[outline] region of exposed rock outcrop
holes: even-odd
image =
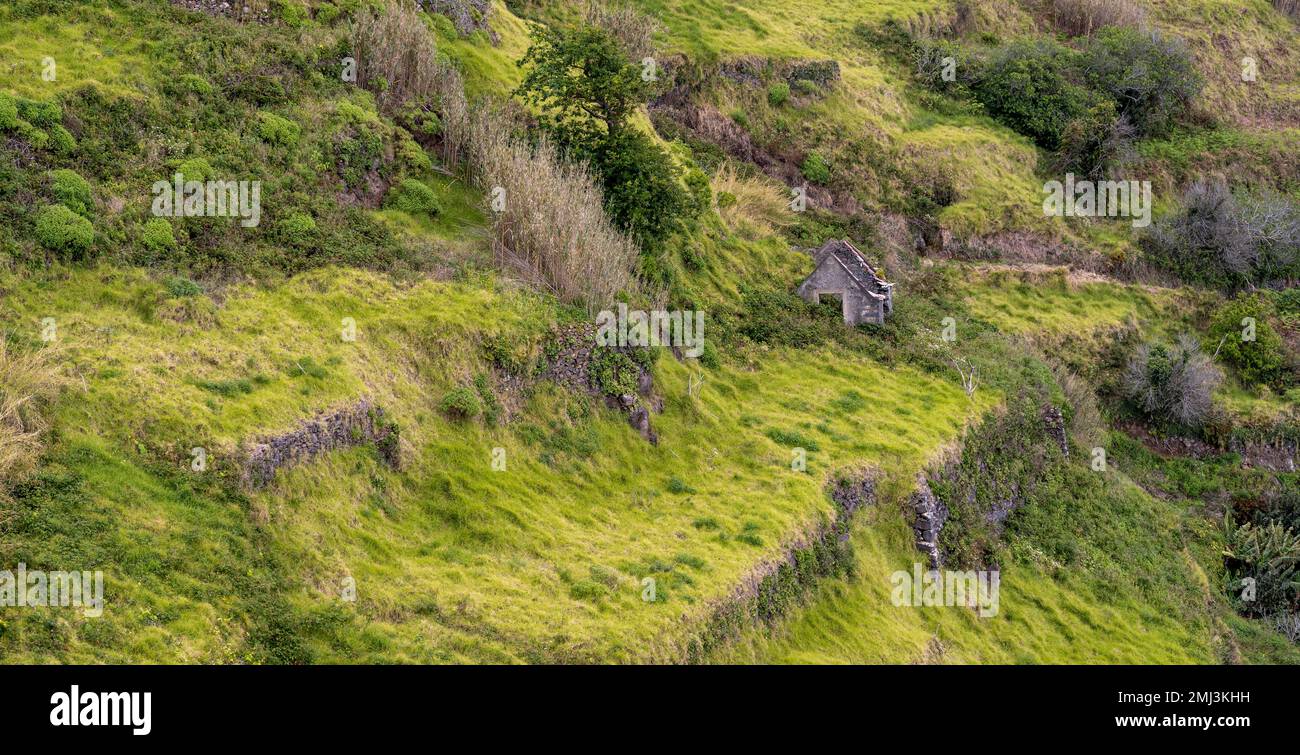
[[[1041,415],[1046,433],[1057,445],[1065,457],[1069,457],[1069,446],[1064,416],[1060,408],[1047,403],[1042,409]]]
[[[965,512],[977,506],[977,519],[991,538],[1001,537],[1006,520],[1027,502],[1039,480],[1035,472],[1023,473],[1010,480],[1000,471],[996,453],[1005,452],[1006,433],[1011,432],[1022,444],[1016,453],[1033,460],[1029,468],[1041,471],[1069,455],[1069,442],[1063,412],[1054,405],[1046,402],[1037,408],[1037,420],[1030,414],[1025,423],[1006,428],[999,427],[1007,418],[996,415],[974,433],[993,433],[992,443],[974,444],[993,455],[992,460],[965,443],[927,471],[918,474],[915,488],[909,500],[916,548],[927,557],[931,568],[942,568],[947,559],[940,541],[941,534],[956,507]],[[933,491],[940,483],[959,500],[944,501]],[[1052,451],[1043,448],[1042,440],[1050,442]],[[1041,430],[1042,436],[1034,436],[1034,429]]]
[[[931,568],[941,568],[943,564],[943,557],[938,545],[938,538],[949,515],[948,507],[935,496],[930,487],[928,478],[923,472],[917,475],[916,489],[912,495],[909,502],[915,517],[912,525],[916,536],[916,548],[927,556]]]
[[[650,408],[658,409],[658,400],[653,393],[653,379],[648,369],[635,362],[637,393],[624,393],[611,396],[597,381],[593,367],[593,357],[598,347],[594,328],[585,324],[565,327],[556,333],[553,348],[548,351],[548,366],[541,376],[573,390],[585,392],[602,399],[609,406],[622,410],[627,416],[632,427],[653,444],[657,444],[658,438],[651,424]],[[632,348],[615,348],[625,355],[632,353]]]
[[[417,0],[418,4],[427,12],[440,14],[449,18],[460,35],[466,36],[477,31],[483,31],[494,46],[500,43],[499,36],[491,28],[489,23],[492,10],[491,0]]]

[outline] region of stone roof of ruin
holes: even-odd
[[[833,239],[828,241],[813,255],[819,269],[830,258],[834,258],[845,270],[862,291],[876,298],[885,298],[876,291],[890,288],[894,284],[884,281],[856,247],[846,239]]]

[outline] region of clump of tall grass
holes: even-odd
[[[64,385],[64,381],[49,355],[49,350],[21,352],[8,345],[4,337],[0,335],[0,487],[27,471],[34,465],[41,452],[43,435],[48,428],[48,407]]]
[[[616,294],[630,285],[638,251],[632,240],[613,226],[604,212],[599,182],[585,166],[565,161],[553,144],[543,137],[534,146],[514,134],[512,119],[498,108],[480,107],[471,116],[469,147],[471,173],[489,194],[493,213],[493,249],[497,260],[537,286],[550,291],[562,300],[583,303],[593,310],[609,305]]]
[[[744,233],[751,238],[759,238],[773,235],[791,224],[788,199],[778,185],[768,180],[753,176],[743,176],[729,163],[721,166],[713,178],[714,194],[719,214],[730,230]]]
[[[626,4],[591,1],[586,12],[586,24],[606,30],[616,39],[631,61],[639,62],[654,53],[654,35],[661,27],[657,21],[639,10]]]
[[[441,125],[441,156],[446,165],[463,168],[487,194],[492,210],[493,253],[499,263],[562,300],[583,303],[593,310],[608,306],[616,293],[629,287],[638,252],[635,243],[612,225],[604,212],[601,185],[585,167],[565,161],[554,146],[544,139],[533,145],[516,133],[517,118],[509,111],[486,102],[468,103],[460,73],[437,56],[436,44],[419,11],[407,3],[394,1],[376,10],[360,13],[353,27],[352,38],[358,65],[358,81],[374,91],[382,106],[391,113],[415,105],[436,111]]]
[[[1280,12],[1296,20],[1300,21],[1300,0],[1272,0],[1273,6]]]
[[[390,113],[403,106],[426,107],[437,113],[442,125],[441,142],[443,159],[452,164],[459,162],[463,154],[468,108],[461,74],[449,61],[439,56],[436,43],[424,20],[424,13],[405,0],[391,0],[387,4],[358,12],[351,28],[352,49],[357,63],[357,81],[374,93],[380,106]]]
[[[1069,429],[1071,439],[1079,446],[1086,449],[1095,447],[1103,441],[1107,428],[1099,407],[1093,387],[1084,379],[1059,362],[1053,362],[1051,367],[1071,409]]]
[[[1139,26],[1145,19],[1144,11],[1131,0],[1052,0],[1052,12],[1054,21],[1061,30],[1072,36],[1087,36],[1104,26]]]

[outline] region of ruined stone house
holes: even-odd
[[[798,287],[797,293],[809,303],[819,303],[824,295],[840,299],[844,322],[851,326],[866,323],[883,324],[886,317],[892,313],[892,284],[885,281],[866,260],[858,249],[846,240],[832,239],[814,253],[815,269]]]

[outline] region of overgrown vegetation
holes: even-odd
[[[1289,281],[1300,276],[1300,205],[1287,197],[1269,193],[1257,194],[1233,193],[1223,180],[1199,180],[1187,188],[1177,209],[1157,221],[1145,239],[1150,259],[1156,264],[1175,273],[1185,281],[1229,289]]]
[[[1129,361],[1123,384],[1126,395],[1142,412],[1155,421],[1185,427],[1196,427],[1206,419],[1212,407],[1212,396],[1222,379],[1221,373],[1202,350],[1200,344],[1194,336],[1185,334],[1173,345],[1158,343],[1142,344]]]
[[[1235,461],[1159,466],[1104,431],[1115,415],[1229,444],[1246,436],[1223,396],[1285,407],[1300,301],[1266,291],[1184,312],[1166,306],[1178,293],[1054,274],[987,274],[936,254],[962,232],[1030,231],[1012,242],[1037,250],[1036,169],[1102,175],[1125,164],[1133,141],[1157,169],[1217,146],[1190,111],[1201,91],[1194,58],[1169,34],[1144,32],[1129,5],[1102,0],[1007,5],[1008,16],[898,3],[751,3],[741,10],[709,3],[433,3],[286,4],[265,23],[242,23],[137,0],[18,1],[0,10],[0,54],[24,75],[0,82],[0,325],[0,460],[0,478],[20,481],[0,501],[0,562],[108,564],[117,609],[103,623],[32,612],[0,625],[5,658],[44,662],[530,662],[755,659],[1192,662],[1226,659],[1222,606],[1235,578],[1266,575],[1271,595],[1288,595],[1286,565],[1300,499],[1293,475],[1262,476]],[[956,562],[1002,568],[1009,611],[991,621],[950,610],[888,611],[885,576],[920,559],[901,509],[915,477],[941,447],[965,435],[968,456],[937,487],[956,506],[944,543]],[[1208,232],[1182,207],[1157,228],[1169,249],[1150,258],[1191,282],[1242,289],[1294,279],[1293,215],[1282,192],[1236,193]],[[600,396],[553,385],[545,334],[616,302],[708,311],[708,334],[699,363],[644,350],[597,349],[586,376]],[[231,486],[235,451],[365,395],[394,410],[385,446],[325,453],[250,494]],[[851,236],[900,287],[896,310],[885,325],[846,329],[837,304],[810,305],[791,292],[810,267],[804,248]],[[148,207],[153,182],[261,180],[266,212],[254,228],[227,217],[155,217]],[[834,513],[825,483],[866,460],[879,465],[885,504],[813,543],[798,540]],[[609,399],[639,392],[644,371],[658,446],[646,444]],[[1065,240],[1133,266],[1126,236],[1065,231]],[[1046,361],[1034,342],[1071,333],[1083,343],[1100,327],[1114,349],[1050,349],[1067,367]],[[48,46],[67,51],[57,85],[30,75]],[[1065,413],[1072,459],[1043,431],[1047,406]],[[58,366],[32,329],[47,316],[59,322]],[[1136,341],[1134,403],[1112,401]],[[1092,446],[1106,446],[1121,471],[1102,475],[1085,466]],[[751,599],[715,608],[773,558]],[[921,46],[923,91],[908,74],[925,29],[950,39]],[[1179,487],[1173,500],[1148,495],[1127,480],[1140,478]],[[1225,530],[1213,518],[1220,503],[1252,528]],[[1181,329],[1195,329],[1206,345],[1159,345]],[[195,473],[190,452],[211,449],[213,474]],[[964,392],[953,364],[979,371],[978,389]],[[793,213],[789,186],[805,188],[814,207]],[[1072,39],[1039,36],[1044,10]],[[59,399],[62,373],[76,377],[77,401]],[[358,588],[356,602],[338,598],[346,579]],[[1250,317],[1256,338],[1233,340]],[[1176,179],[1203,171],[1189,158]]]

